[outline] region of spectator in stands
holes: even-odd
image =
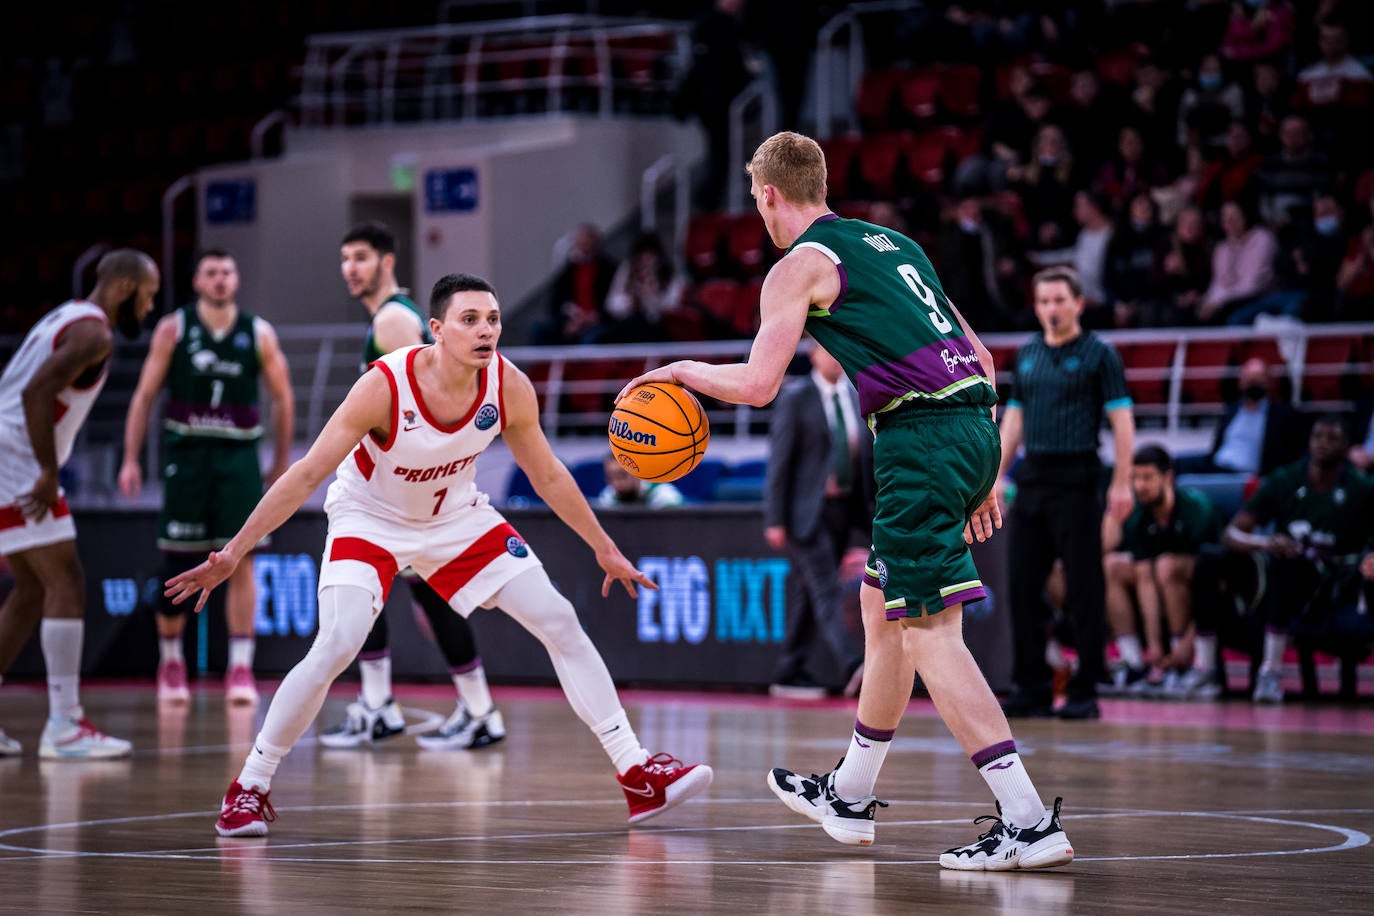
[[[1196,204],[1198,197],[1198,189],[1202,186],[1208,164],[1200,149],[1195,145],[1187,148],[1185,152],[1185,170],[1174,178],[1170,183],[1152,189],[1151,194],[1159,210],[1160,223],[1171,226],[1176,220],[1183,209]]]
[[[1072,269],[1051,268],[1037,274],[1034,282],[1036,314],[1043,332],[1022,347],[1015,358],[1016,376],[1001,422],[1002,453],[995,491],[1000,503],[1005,503],[1008,473],[1024,438],[1026,453],[1016,472],[1017,493],[1010,509],[1010,582],[1015,650],[1014,677],[1018,691],[1003,706],[1008,716],[1043,716],[1051,714],[1051,675],[1045,660],[1046,634],[1042,594],[1055,559],[1062,557],[1080,667],[1068,684],[1067,701],[1056,713],[1063,718],[1098,718],[1096,685],[1103,680],[1104,583],[1102,561],[1099,435],[1104,415],[1112,427],[1116,461],[1108,493],[1109,512],[1123,521],[1134,504],[1129,484],[1135,425],[1120,357],[1113,348],[1082,328],[1083,292]]]
[[[839,570],[842,558],[857,535],[864,544],[870,543],[875,494],[871,433],[864,427],[857,393],[844,376],[839,361],[817,344],[808,353],[812,369],[808,376],[788,382],[777,399],[769,432],[770,446],[765,485],[765,540],[775,550],[785,550],[793,563],[787,586],[790,619],[772,681],[779,694],[818,686],[805,670],[814,641],[823,639],[842,672],[841,692],[848,696],[858,695],[864,652],[845,626]]]
[[[1078,277],[1085,304],[1084,325],[1091,328],[1111,327],[1114,322],[1104,283],[1107,251],[1112,237],[1113,227],[1105,200],[1098,195],[1087,191],[1079,191],[1073,198],[1073,214],[1080,227],[1072,247],[1057,250],[1036,252],[1031,255],[1031,260],[1041,266],[1064,264],[1072,265]]]
[[[648,482],[635,477],[618,462],[613,453],[608,452],[603,460],[603,470],[607,483],[597,496],[595,504],[600,507],[617,507],[640,506],[653,509],[683,505],[685,498],[679,489],[669,482]]]
[[[1137,194],[1166,183],[1168,176],[1160,165],[1148,156],[1140,131],[1132,126],[1124,126],[1119,133],[1116,153],[1102,167],[1097,176],[1097,187],[1106,197],[1113,213],[1119,213],[1130,199]]]
[[[1222,523],[1210,499],[1197,489],[1177,487],[1172,460],[1164,448],[1149,444],[1136,451],[1130,476],[1136,505],[1120,529],[1118,549],[1106,553],[1107,617],[1121,661],[1111,675],[1111,689],[1116,693],[1138,684],[1140,693],[1173,687],[1179,675],[1191,669],[1194,655],[1191,586],[1194,562],[1203,545],[1219,543]],[[1138,630],[1134,610],[1138,605],[1141,625]],[[1145,648],[1142,653],[1139,631],[1144,631]]]
[[[1071,76],[1067,102],[1052,113],[1052,120],[1062,126],[1069,146],[1075,154],[1076,166],[1084,176],[1096,175],[1111,154],[1117,139],[1117,132],[1126,110],[1123,100],[1116,93],[1104,89],[1096,74],[1090,70],[1080,70]]]
[[[1129,205],[1113,231],[1107,248],[1103,282],[1106,300],[1113,310],[1113,322],[1116,327],[1142,326],[1149,327],[1162,325],[1165,312],[1163,277],[1160,260],[1163,241],[1153,201],[1148,193],[1140,191],[1131,198]]]
[[[644,233],[636,239],[626,260],[619,265],[611,281],[606,300],[606,325],[602,340],[609,342],[638,342],[667,340],[660,321],[662,314],[679,306],[684,290],[684,282],[667,255],[656,233]]]
[[[1329,20],[1318,26],[1318,46],[1321,56],[1319,61],[1298,72],[1297,81],[1302,101],[1313,107],[1350,107],[1368,102],[1374,75],[1359,61],[1349,53],[1349,36],[1343,24]]]
[[[1210,453],[1200,461],[1177,462],[1181,472],[1216,473],[1243,473],[1251,475],[1264,475],[1281,465],[1296,459],[1301,452],[1302,443],[1301,420],[1295,410],[1284,400],[1271,397],[1271,382],[1267,364],[1257,356],[1242,363],[1239,372],[1239,398],[1228,406],[1217,427]]]
[[[1188,207],[1179,214],[1162,256],[1161,267],[1163,278],[1162,282],[1169,306],[1160,320],[1166,325],[1191,324],[1197,323],[1196,312],[1211,282],[1212,251],[1201,210],[1195,207]]]
[[[1010,96],[993,107],[987,119],[979,152],[960,163],[956,170],[954,184],[958,194],[980,194],[1003,189],[1016,180],[1009,170],[1023,166],[1030,158],[1037,133],[1044,124],[1051,110],[1051,100],[1043,88],[1037,85],[1025,67],[1019,66],[1011,70],[1008,89]]]
[[[606,303],[616,264],[602,253],[600,232],[593,224],[582,224],[574,232],[567,249],[565,263],[553,281],[549,302],[550,312],[548,318],[534,327],[531,333],[532,342],[537,345],[560,345],[595,342],[604,331],[607,323]]]
[[[1202,180],[1196,192],[1196,201],[1208,211],[1216,211],[1225,201],[1249,199],[1251,179],[1254,173],[1265,159],[1254,147],[1250,127],[1240,119],[1230,122],[1227,128],[1223,153],[1205,168]]]
[[[1253,223],[1241,203],[1229,200],[1221,209],[1221,221],[1224,237],[1214,248],[1211,283],[1198,308],[1197,315],[1200,323],[1220,324],[1226,321],[1243,307],[1273,288],[1275,278],[1274,263],[1278,249],[1275,235],[1266,225]]]
[[[1231,3],[1232,11],[1221,47],[1222,53],[1229,61],[1243,62],[1276,60],[1292,45],[1296,22],[1295,10],[1289,0],[1249,0],[1245,3]]]
[[[1207,53],[1199,61],[1195,83],[1183,92],[1178,110],[1177,141],[1181,148],[1195,142],[1207,150],[1221,145],[1227,124],[1244,116],[1244,95],[1240,86],[1226,78],[1220,57],[1214,53]]]
[[[1374,225],[1364,227],[1358,238],[1352,242],[1348,252],[1339,269],[1336,280],[1337,293],[1334,318],[1340,321],[1367,321],[1374,317]]]
[[[1326,612],[1345,599],[1370,542],[1374,485],[1348,463],[1349,433],[1344,418],[1326,415],[1314,422],[1308,442],[1308,457],[1278,469],[1264,477],[1257,492],[1234,517],[1223,535],[1224,552],[1203,554],[1196,565],[1194,605],[1197,623],[1194,666],[1185,683],[1216,694],[1218,681],[1218,633],[1237,630],[1233,616],[1241,605],[1265,624],[1261,660],[1252,695],[1256,703],[1280,703],[1284,696],[1280,678],[1289,629],[1293,619]],[[1255,533],[1264,526],[1272,526],[1272,534]],[[1248,638],[1243,643],[1247,649],[1256,644]]]
[[[1029,162],[1025,165],[1011,165],[1006,170],[1006,179],[1020,193],[1031,233],[1030,244],[1033,250],[1042,251],[1062,248],[1072,242],[1075,232],[1074,217],[1074,196],[1079,184],[1075,163],[1062,129],[1055,124],[1044,124],[1037,132]]]
[[[729,111],[731,103],[753,78],[741,36],[739,16],[744,0],[715,0],[713,8],[696,22],[691,30],[692,62],[678,91],[675,107],[679,117],[695,116],[700,122],[706,136],[707,154],[706,172],[698,188],[697,207],[703,210],[715,210],[722,206],[727,188],[729,164]]]
[[[1256,149],[1271,150],[1277,143],[1280,122],[1289,109],[1292,91],[1286,71],[1273,62],[1262,62],[1254,65],[1250,81],[1246,86],[1245,122],[1252,127]]]
[[[980,197],[965,194],[941,223],[936,249],[938,263],[946,280],[945,293],[954,301],[973,327],[985,331],[1007,331],[1016,329],[1017,298],[1016,279],[1018,267],[1012,234],[1001,226],[1000,221],[985,214]],[[890,222],[871,220],[879,225],[892,226]]]
[[[1309,205],[1314,194],[1327,187],[1331,177],[1327,155],[1315,148],[1312,131],[1307,120],[1299,115],[1289,115],[1282,120],[1279,130],[1280,150],[1266,159],[1254,175],[1259,198],[1260,214],[1264,220],[1272,225],[1281,225],[1288,221],[1290,207]]]
[[[1281,314],[1313,321],[1330,320],[1334,309],[1337,276],[1349,243],[1343,228],[1343,210],[1337,198],[1328,192],[1315,197],[1310,214],[1304,213],[1279,231],[1280,252],[1276,262],[1277,289],[1232,315],[1231,324],[1246,324],[1258,314]]]

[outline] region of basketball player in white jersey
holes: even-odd
[[[97,265],[97,284],[87,299],[69,301],[50,312],[31,329],[0,377],[0,549],[13,568],[15,587],[0,608],[0,675],[7,671],[39,620],[51,710],[40,741],[40,757],[56,759],[112,758],[130,755],[131,743],[102,734],[85,717],[78,698],[85,603],[84,576],[75,547],[75,527],[57,475],[68,459],[76,436],[106,380],[113,347],[112,326],[131,339],[136,338],[160,284],[158,268],[149,256],[129,248],[108,252]],[[21,754],[20,744],[0,731],[0,756]]]
[[[713,773],[706,765],[687,766],[665,754],[650,756],[635,736],[601,656],[583,630],[571,604],[555,590],[533,551],[475,487],[475,459],[499,433],[543,500],[591,547],[604,574],[603,597],[617,580],[634,596],[637,585],[657,587],[627,560],[602,527],[565,466],[553,454],[540,428],[537,399],[529,379],[496,351],[502,321],[495,291],[485,280],[465,275],[449,275],[437,282],[431,296],[429,325],[435,344],[396,350],[380,358],[358,381],[305,456],[273,485],[236,536],[197,568],[169,580],[166,594],[179,603],[199,592],[197,611],[260,539],[283,523],[336,467],[326,503],[329,526],[319,582],[319,634],[305,658],[282,681],[243,769],[226,791],[216,829],[223,836],[262,836],[276,815],[269,802],[270,782],[281,760],[319,712],[329,686],[357,654],[399,569],[410,566],[464,616],[479,607],[501,607],[544,644],[573,709],[598,737],[616,769],[634,823],[659,814],[708,787]]]

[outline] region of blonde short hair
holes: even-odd
[[[785,199],[796,204],[822,204],[826,197],[827,171],[824,153],[814,140],[798,133],[786,131],[775,134],[760,145],[746,167],[747,172],[760,186],[770,184],[776,187]]]

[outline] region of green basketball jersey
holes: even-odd
[[[218,338],[199,319],[193,304],[178,310],[179,327],[168,375],[169,399],[164,416],[164,426],[171,442],[187,436],[247,440],[260,439],[262,431],[259,408],[260,359],[253,315],[240,310],[236,322]]]
[[[380,305],[378,309],[378,313],[388,305],[394,303],[405,307],[415,314],[419,323],[422,342],[427,344],[434,342],[429,330],[428,321],[417,305],[404,293],[398,292]],[[373,326],[370,323],[363,349],[362,371],[366,371],[371,364],[385,354],[376,344]]]
[[[885,227],[828,214],[815,221],[789,249],[812,248],[827,256],[839,270],[840,294],[829,306],[812,306],[805,328],[837,359],[858,390],[862,414],[870,418],[909,402],[927,406],[996,404],[998,398],[966,335],[951,313],[942,286],[921,246],[905,236]]]

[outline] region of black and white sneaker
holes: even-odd
[[[946,869],[996,871],[1056,867],[1073,861],[1074,852],[1060,824],[1061,798],[1056,798],[1052,807],[1038,823],[1031,827],[1017,828],[1006,824],[1001,818],[1000,804],[997,816],[987,815],[975,819],[974,824],[989,822],[993,825],[972,844],[948,850],[940,856],[939,864]]]
[[[463,702],[459,701],[454,713],[437,729],[417,737],[417,743],[426,749],[451,750],[478,749],[501,741],[506,735],[502,716],[494,707],[482,716],[473,717]]]
[[[830,837],[843,844],[867,846],[873,844],[875,815],[877,807],[887,807],[887,803],[871,796],[852,801],[843,799],[834,792],[834,772],[806,777],[782,768],[775,768],[768,773],[767,784],[776,796],[790,809],[819,823]]]
[[[348,705],[346,721],[323,732],[319,737],[320,743],[329,748],[353,748],[370,743],[379,743],[403,734],[405,730],[405,717],[398,703],[390,697],[379,709],[372,709],[361,699]]]

